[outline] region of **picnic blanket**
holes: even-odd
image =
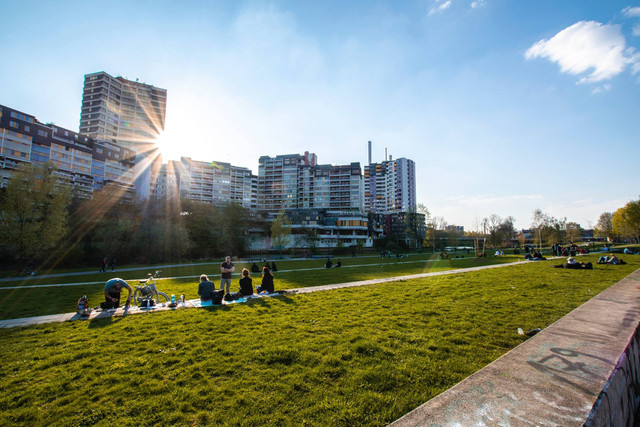
[[[245,303],[250,300],[255,299],[267,297],[273,297],[280,296],[280,293],[259,293],[261,294],[256,294],[245,296],[241,298],[234,300],[227,301],[223,299],[222,304],[214,304],[210,301],[203,302],[199,299],[195,299],[186,301],[187,304],[190,304],[194,307],[198,308],[205,307],[209,307],[221,305],[225,305],[241,303]]]

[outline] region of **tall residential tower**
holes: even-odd
[[[151,185],[151,173],[153,168],[159,168],[162,162],[156,147],[155,142],[164,129],[166,112],[167,91],[148,84],[128,80],[122,77],[112,77],[104,71],[85,75],[80,125],[80,132],[102,141],[116,144],[134,150],[136,154],[135,186],[138,196],[144,198],[149,197]]]

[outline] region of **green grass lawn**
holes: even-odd
[[[465,258],[446,260],[431,259],[431,255],[415,255],[400,260],[371,257],[353,258],[343,258],[343,268],[323,269],[325,260],[321,259],[311,260],[277,261],[279,271],[275,272],[275,288],[278,290],[363,280],[461,268],[498,263],[513,262],[522,258],[510,256],[483,259]],[[103,290],[105,281],[113,277],[120,277],[128,281],[132,286],[154,269],[145,268],[140,270],[102,273],[91,272],[85,275],[49,278],[36,277],[28,280],[20,279],[9,282],[0,282],[0,319],[73,312],[78,298],[83,295],[87,295],[92,306],[96,307],[104,298]],[[198,298],[197,291],[200,274],[211,274],[211,278],[219,284],[220,263],[208,263],[194,266],[164,268],[161,277],[157,282],[158,289],[168,294],[185,295],[187,299]],[[233,277],[232,291],[239,291],[239,280],[242,267],[250,267],[250,264],[239,262],[236,266],[236,273]],[[32,288],[28,286],[47,284],[83,283],[90,283],[79,286]],[[260,274],[253,274],[254,287],[260,284]],[[2,289],[8,287],[21,287],[18,289]]]
[[[591,272],[550,268],[556,261],[526,263],[503,268],[307,294],[291,295],[208,309],[195,309],[3,330],[0,348],[0,425],[200,425],[223,424],[258,425],[385,425],[445,390],[525,340],[515,329],[544,328],[640,266],[640,257],[625,256],[628,266],[596,266]],[[596,255],[580,259],[596,261]]]

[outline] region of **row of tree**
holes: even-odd
[[[636,243],[640,243],[640,199],[628,202],[626,205],[618,209],[614,212],[605,212],[601,214],[594,230],[597,236],[603,237],[609,240],[635,241]]]
[[[25,164],[19,167],[7,187],[0,191],[0,259],[24,262],[30,260],[49,265],[98,265],[105,256],[115,258],[118,263],[149,263],[204,259],[230,254],[243,255],[249,228],[266,227],[264,223],[251,216],[250,212],[237,204],[219,206],[191,201],[167,200],[151,200],[139,203],[126,202],[121,188],[108,186],[95,192],[92,199],[75,198],[69,187],[61,184],[52,165]]]
[[[519,241],[520,246],[526,243],[526,235],[522,233],[518,234],[514,226],[515,219],[510,216],[503,218],[495,214],[477,221],[472,230],[463,233],[454,227],[449,227],[443,217],[432,216],[426,206],[418,204],[418,212],[425,214],[427,231],[423,246],[434,249],[446,246],[455,246],[464,241],[468,243],[478,238],[485,239],[488,248],[508,247]],[[614,212],[606,212],[600,215],[598,222],[594,229],[594,235],[612,241],[623,241],[640,243],[640,199],[628,203]],[[584,231],[580,224],[570,221],[565,218],[558,219],[538,209],[532,213],[531,231],[533,235],[533,242],[537,245],[551,245],[555,243],[576,243],[582,239]]]
[[[281,250],[291,242],[291,223],[283,212],[270,226],[236,203],[217,206],[188,200],[154,199],[139,203],[126,202],[121,187],[108,187],[95,192],[92,199],[75,198],[69,186],[61,184],[54,167],[48,163],[43,165],[25,164],[20,166],[7,186],[0,191],[0,260],[21,260],[32,259],[50,265],[96,265],[106,256],[116,258],[119,263],[150,263],[214,258],[228,254],[243,255],[252,234],[271,234],[273,247]],[[423,247],[433,249],[462,244],[468,245],[475,239],[485,239],[489,248],[511,246],[515,241],[514,217],[493,215],[476,222],[474,229],[465,234],[455,227],[449,227],[443,217],[432,216],[425,205],[419,204],[416,212],[425,215],[426,231]],[[604,238],[640,241],[640,199],[629,203],[612,213],[606,212],[601,215],[595,228],[595,234]],[[536,244],[550,245],[559,242],[578,242],[583,231],[578,223],[556,218],[536,209],[533,214],[531,227]],[[297,246],[315,247],[317,236],[312,232],[299,234]],[[417,221],[413,218],[407,225],[415,239],[419,237]]]

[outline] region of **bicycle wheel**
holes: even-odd
[[[155,294],[156,304],[159,305],[160,305],[164,303],[169,303],[170,301],[170,299],[168,295],[162,292],[157,292],[156,296]]]
[[[142,301],[144,300],[144,297],[141,296],[141,293],[139,288],[134,291],[133,299],[134,303],[136,306],[140,306]]]

